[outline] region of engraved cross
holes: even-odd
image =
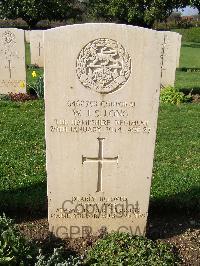
[[[82,164],[86,163],[84,162],[93,163],[98,163],[98,176],[97,187],[97,191],[95,192],[102,192],[102,173],[103,163],[115,163],[115,161],[118,165],[118,160],[119,156],[118,156],[112,158],[104,157],[103,150],[103,143],[105,139],[106,138],[97,138],[99,143],[99,148],[98,157],[86,157],[82,156]]]
[[[9,77],[11,80],[12,76],[12,69],[13,67],[12,66],[10,58],[8,61],[8,66],[5,67],[9,70]]]
[[[41,56],[41,50],[43,47],[42,48],[40,41],[39,43],[39,47],[38,45],[39,51],[39,56]]]

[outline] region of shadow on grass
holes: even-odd
[[[14,190],[4,191],[0,191],[0,214],[4,213],[10,217],[19,220],[33,220],[35,219],[47,217],[47,187],[45,181],[44,183],[40,183],[24,188]]]
[[[200,43],[185,43],[181,45],[183,46],[181,47],[185,47],[196,48],[200,48]]]
[[[152,199],[150,202],[152,210],[152,211],[157,212],[171,212],[172,210],[176,211],[176,210],[186,213],[184,212],[192,213],[198,211],[200,211],[200,187],[194,186],[187,191],[178,193],[170,196],[169,197],[165,196],[161,197],[157,199]]]
[[[176,71],[185,72],[187,72],[192,73],[190,72],[195,73],[196,73],[200,72],[200,68],[194,67],[180,67],[182,68],[177,68]]]
[[[185,87],[187,88],[181,87],[183,88],[178,88],[179,91],[182,92],[187,95],[187,94],[191,93],[192,95],[196,94],[200,94],[200,86],[198,87],[193,87],[189,88]]]
[[[148,223],[147,236],[152,239],[167,238],[171,237],[176,236],[184,232],[188,229],[200,229],[200,187],[194,187],[186,192],[178,193],[170,197],[164,197],[157,200],[150,200]]]

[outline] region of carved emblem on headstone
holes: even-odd
[[[15,43],[16,43],[15,36],[15,34],[8,30],[7,30],[3,33],[3,37],[2,35],[4,45],[11,45]]]
[[[120,45],[117,41],[105,38],[99,38],[88,43],[80,52],[77,59],[76,66],[76,70],[78,78],[85,87],[100,93],[103,94],[107,94],[118,90],[121,86],[125,84],[129,77],[131,72],[131,59],[128,53],[121,44]]]
[[[14,56],[15,57],[17,57],[16,44],[16,37],[14,33],[9,30],[5,30],[2,35],[1,38],[1,46],[0,44],[2,54],[4,54],[4,58],[7,60]]]

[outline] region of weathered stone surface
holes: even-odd
[[[175,81],[176,69],[179,65],[180,52],[181,44],[181,35],[177,33],[164,31],[160,33],[162,39],[164,35],[163,51],[162,62],[161,86],[163,87],[170,86],[174,86]]]
[[[62,27],[46,31],[44,35],[45,51],[45,105],[46,149],[47,163],[49,223],[50,229],[56,236],[63,237],[67,236],[74,237],[84,236],[88,232],[95,234],[101,229],[106,227],[108,231],[127,231],[133,234],[144,234],[147,220],[157,122],[161,71],[161,46],[160,35],[155,31],[131,26],[111,24],[85,24]]]
[[[24,31],[19,29],[9,28],[0,28],[0,59],[1,57],[0,66],[0,94],[6,94],[11,92],[15,93],[22,92],[26,92],[26,82],[25,59],[25,54],[24,35]]]
[[[31,60],[31,64],[35,64],[40,67],[44,67],[44,50],[43,35],[44,31],[42,30],[32,30],[30,33],[30,42]]]

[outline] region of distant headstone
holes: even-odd
[[[32,30],[30,33],[30,42],[31,60],[31,64],[34,64],[40,67],[44,67],[44,50],[43,35],[44,31],[42,30]]]
[[[144,234],[147,220],[156,132],[160,85],[161,67],[161,45],[159,34],[155,31],[137,27],[113,24],[82,24],[47,30],[44,35],[45,51],[45,101],[46,123],[46,145],[48,188],[48,216],[50,229],[57,237],[80,237],[89,233],[96,234],[102,230],[123,232],[123,231],[138,235]]]
[[[177,37],[178,41],[177,42],[177,69],[179,67],[180,59],[181,45],[182,35],[179,34]]]
[[[22,92],[26,92],[26,82],[25,59],[25,52],[24,35],[24,31],[19,29],[9,28],[0,28],[0,59],[1,57],[0,64],[0,94],[6,94],[11,92],[15,93]]]
[[[162,35],[164,36],[164,40],[163,47],[162,46],[163,51],[162,62],[161,87],[172,86],[174,86],[175,81],[176,69],[179,65],[180,52],[181,44],[181,35],[177,33],[164,31],[165,32],[159,33],[161,34],[161,38],[163,38]]]
[[[26,43],[30,43],[30,30],[25,30],[25,39]]]

